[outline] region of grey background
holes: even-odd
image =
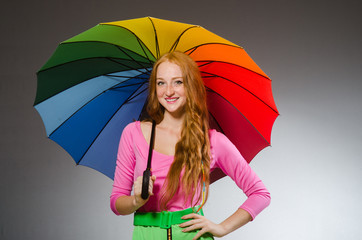
[[[76,167],[70,156],[55,143],[47,139],[40,117],[32,107],[36,90],[36,72],[52,54],[58,43],[102,22],[149,16],[200,25],[244,47],[261,68],[272,78],[274,96],[281,115],[275,122],[272,137],[272,147],[263,150],[250,164],[262,179],[272,194],[272,204],[251,223],[227,236],[223,239],[362,239],[361,221],[362,179],[362,166],[360,150],[362,145],[362,105],[361,61],[362,53],[361,12],[361,1],[243,1],[239,0],[207,1],[148,1],[144,0],[122,1],[56,1],[34,0],[30,1],[8,1],[1,6],[0,70],[0,152],[0,239],[131,239],[132,216],[117,217],[109,210],[109,198],[112,182],[100,173],[85,167]],[[245,198],[229,179],[224,179],[212,185],[210,198],[205,209],[207,217],[216,222],[220,222],[234,211]]]

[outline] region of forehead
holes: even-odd
[[[176,64],[168,61],[167,61],[160,63],[160,64],[157,69],[156,76],[157,74],[157,78],[161,78],[172,77],[170,78],[178,77],[182,77],[183,75],[182,71],[179,65]]]

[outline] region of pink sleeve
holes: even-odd
[[[133,149],[132,141],[133,141],[132,135],[132,131],[134,131],[134,124],[130,123],[132,124],[127,125],[123,131],[119,144],[118,152],[117,156],[116,167],[114,178],[114,182],[110,199],[110,205],[112,210],[116,215],[120,215],[116,209],[115,204],[117,199],[121,196],[130,195],[132,190],[134,178],[133,176],[134,172],[135,162],[135,155]]]
[[[212,151],[215,163],[214,167],[218,167],[227,175],[232,178],[240,189],[242,189],[248,198],[240,207],[250,213],[253,219],[265,208],[270,204],[270,194],[262,182],[236,148],[227,137],[220,133],[215,131],[211,140],[213,147]]]

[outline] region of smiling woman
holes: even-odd
[[[184,105],[185,105],[186,101],[185,91],[183,83],[183,76],[182,72],[180,68],[177,64],[167,61],[161,63],[158,67],[156,83],[157,83],[156,91],[157,93],[157,97],[161,105],[168,111],[165,112],[172,114],[182,114]]]
[[[215,130],[209,130],[208,113],[206,102],[206,91],[197,64],[186,54],[178,52],[172,52],[162,56],[154,65],[149,82],[149,91],[147,111],[151,119],[132,123],[125,128],[120,141],[113,187],[111,198],[111,207],[116,215],[125,215],[135,213],[134,220],[135,227],[133,237],[135,239],[213,239],[213,236],[222,237],[250,221],[268,205],[270,200],[270,195],[264,185],[228,138]],[[225,174],[229,175],[246,194],[248,198],[236,212],[220,224],[215,224],[203,216],[202,208],[207,199],[210,180],[210,173],[217,169],[221,169]],[[142,200],[141,193],[143,179],[142,172],[146,167],[147,161],[146,157],[150,146],[151,120],[156,122],[152,168],[152,176],[150,177],[149,190],[150,197]]]

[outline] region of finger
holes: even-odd
[[[153,184],[150,184],[149,187],[148,192],[149,190],[149,195],[154,195],[153,192]]]
[[[202,217],[199,215],[194,213],[190,213],[192,214],[185,215],[180,218],[182,219],[196,219]]]
[[[155,177],[154,175],[150,177],[149,186],[149,194],[151,195],[155,195],[153,193],[153,189],[154,183],[156,179],[156,175]]]
[[[201,224],[194,224],[191,226],[187,227],[182,230],[184,232],[188,232],[201,229],[203,228],[203,224],[199,223]]]
[[[180,224],[178,225],[183,228],[188,227],[195,224],[201,222],[199,221],[195,220],[191,220]]]
[[[143,177],[141,176],[139,176],[134,183],[134,188],[135,190],[139,190],[141,188],[142,184]]]
[[[199,239],[202,235],[206,233],[206,230],[201,229],[194,237],[193,240],[195,240]]]
[[[138,176],[136,180],[136,182],[140,182],[141,183],[143,179],[143,176]]]
[[[145,199],[141,198],[142,191],[143,177],[144,176],[138,176],[135,182],[134,183],[134,194],[137,198],[138,202],[145,202]]]

